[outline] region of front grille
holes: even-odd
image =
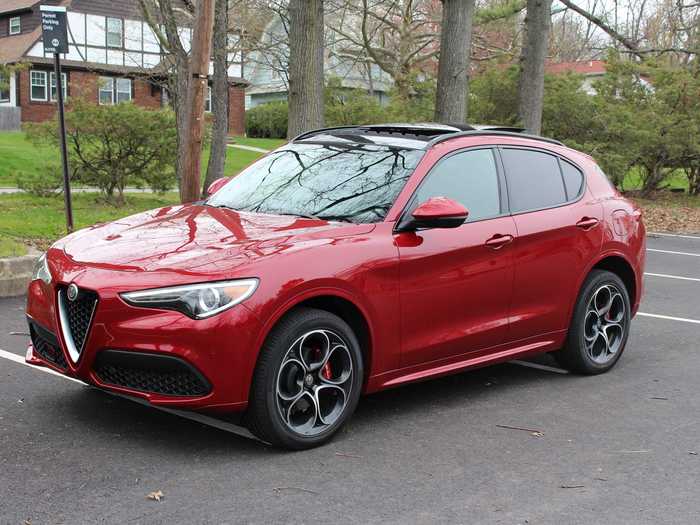
[[[139,392],[150,393],[172,396],[202,396],[208,394],[211,390],[209,383],[196,369],[181,359],[171,356],[116,350],[104,350],[98,354],[94,368],[95,373],[100,381],[104,384],[128,388]]]
[[[55,335],[51,332],[31,321],[29,322],[30,334],[34,350],[42,359],[51,363],[60,368],[67,369],[67,363],[63,352]]]
[[[81,353],[88,335],[92,319],[98,300],[98,296],[96,292],[90,290],[80,289],[76,298],[72,301],[68,299],[66,289],[62,288],[59,292],[61,295],[61,302],[66,314],[68,325],[68,329],[71,336],[77,353]],[[63,328],[65,335],[66,327]]]

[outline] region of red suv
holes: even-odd
[[[207,201],[162,208],[76,232],[55,243],[39,261],[28,291],[27,314],[32,341],[26,359],[113,392],[144,398],[154,405],[220,413],[240,412],[251,431],[267,442],[294,449],[312,447],[329,439],[353,413],[361,394],[548,351],[564,366],[577,373],[594,374],[609,370],[621,356],[642,292],[645,232],[639,209],[620,195],[591,158],[556,141],[500,128],[459,128],[441,125],[377,125],[326,129],[305,133],[256,162],[232,180],[217,181]]]

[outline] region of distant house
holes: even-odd
[[[288,51],[286,30],[281,19],[275,15],[266,26],[261,37],[262,49],[251,53],[246,58],[246,76],[250,83],[246,91],[246,110],[269,101],[288,100],[287,69]],[[333,34],[327,35],[331,39],[324,48],[324,66],[326,79],[337,78],[341,87],[362,89],[376,96],[381,103],[388,101],[388,93],[392,86],[390,77],[375,64],[369,65],[365,62],[357,60],[333,41]]]
[[[53,56],[45,53],[42,45],[39,4],[67,6],[68,12],[70,50],[63,58],[64,93],[68,98],[81,97],[96,104],[109,105],[129,101],[146,108],[157,108],[167,104],[167,93],[163,86],[164,72],[161,68],[163,52],[156,37],[147,23],[143,21],[137,0],[0,0],[0,64],[13,64],[24,63],[28,65],[9,77],[9,88],[0,91],[0,106],[21,108],[21,122],[40,122],[52,118],[56,109],[56,79],[53,70]],[[232,134],[244,134],[244,100],[247,83],[242,77],[243,67],[241,61],[232,64],[229,70],[229,127]],[[191,29],[181,28],[181,39],[185,49],[190,47]],[[207,100],[207,108],[211,108],[211,91]]]
[[[549,63],[545,65],[545,73],[554,75],[568,73],[574,73],[584,76],[582,88],[588,94],[595,94],[595,90],[593,86],[594,82],[606,74],[606,63],[601,60],[589,60],[587,61],[577,61],[569,62]]]

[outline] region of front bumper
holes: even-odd
[[[209,319],[195,320],[177,312],[133,307],[120,300],[118,287],[100,286],[88,270],[56,280],[49,285],[37,279],[29,284],[27,303],[27,317],[32,338],[26,357],[27,363],[47,367],[95,386],[122,394],[140,397],[155,405],[216,411],[242,410],[246,407],[251,380],[256,360],[260,324],[256,316],[242,303]],[[82,350],[76,361],[70,356],[59,313],[58,290],[74,281],[81,289],[97,292],[99,298]]]

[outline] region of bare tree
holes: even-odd
[[[292,137],[298,134],[311,129],[322,127],[324,120],[323,110],[324,66],[323,46],[324,42],[324,0],[289,0],[289,97],[288,136]]]
[[[375,64],[392,78],[399,97],[409,100],[411,92],[411,79],[414,74],[435,59],[439,52],[438,40],[440,23],[439,16],[439,2],[432,0],[331,0],[334,11],[343,13],[342,22],[331,29],[339,36],[337,42],[349,50],[354,48],[356,56],[365,53],[367,62]]]
[[[192,21],[193,10],[176,8],[171,0],[139,0],[140,8],[145,20],[158,41],[163,51],[163,61],[160,70],[167,75],[166,83],[169,100],[176,115],[177,137],[177,156],[175,160],[175,169],[179,187],[183,178],[185,149],[183,145],[187,127],[187,96],[190,82],[189,67],[189,55],[182,43],[178,29],[179,24],[186,25]]]
[[[229,0],[216,0],[215,9],[215,17],[212,44],[213,50],[213,77],[211,91],[211,109],[213,116],[213,124],[210,154],[202,195],[206,196],[207,189],[213,181],[224,176],[224,168],[227,151],[227,137],[229,129],[229,106],[228,55],[229,51],[228,40],[229,27],[228,20],[228,6]]]
[[[551,0],[528,0],[525,22],[525,31],[520,61],[519,94],[519,116],[527,130],[534,134],[540,134],[543,107],[544,87],[544,69],[548,46],[548,38],[551,22]]]
[[[435,120],[439,122],[462,123],[466,122],[469,64],[473,16],[475,4],[474,0],[442,0],[443,6],[442,24],[435,113]]]

